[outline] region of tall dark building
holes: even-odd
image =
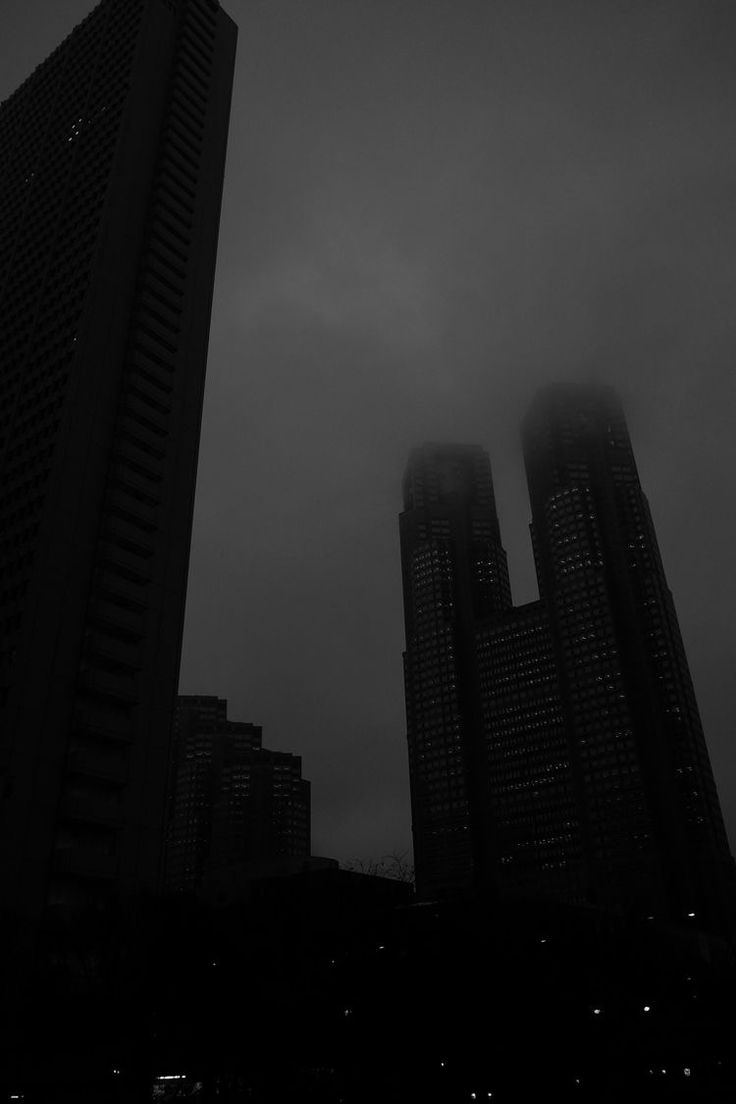
[[[413,453],[404,480],[404,509],[400,521],[401,550],[406,638],[404,661],[415,862],[419,889],[426,893],[463,888],[474,881],[487,835],[479,820],[486,805],[474,791],[482,778],[478,681],[475,653],[475,625],[482,619],[511,608],[511,599],[505,552],[501,546],[489,459],[480,447],[426,445]]]
[[[495,604],[474,603],[471,581],[478,574],[477,557],[453,530],[432,530],[433,515],[411,493],[427,449],[413,455],[405,485],[405,510],[401,520],[407,636],[406,690],[413,817],[418,886],[426,894],[479,886],[503,896],[541,896],[669,917],[698,916],[712,926],[722,926],[732,891],[733,867],[672,598],[666,580],[646,499],[642,491],[620,403],[611,389],[559,384],[542,392],[531,406],[523,431],[540,601],[511,609],[505,565]],[[436,826],[430,811],[447,811],[455,776],[462,778],[462,825],[473,859],[455,870],[430,861]],[[443,555],[440,538],[446,541],[445,592],[422,567]],[[443,454],[455,465],[471,453],[488,470],[482,451],[447,447]],[[458,693],[454,716],[444,709],[445,684]],[[452,765],[444,749],[454,738],[460,751]],[[449,666],[438,652],[440,628]],[[494,514],[493,546],[501,549]]]
[[[271,861],[286,857],[310,857],[310,783],[301,777],[301,757],[261,747],[262,728],[251,724],[227,720],[227,701],[209,696],[183,696],[178,699],[171,762],[166,839],[165,884],[167,889],[197,892],[219,879],[236,878]]]
[[[561,385],[544,390],[535,400],[523,426],[524,451],[532,509],[532,531],[540,593],[548,612],[556,648],[580,812],[588,894],[596,901],[680,916],[693,912],[715,920],[724,910],[732,879],[732,861],[671,592],[668,587],[646,497],[642,490],[621,404],[611,389]]]
[[[481,775],[485,789],[481,794],[488,843],[485,860],[478,879],[505,897],[539,896],[578,903],[585,901],[584,870],[580,827],[559,675],[547,611],[542,602],[533,602],[477,625],[476,638],[481,720]]]
[[[0,531],[0,771],[0,881],[4,905],[32,917],[48,904],[81,902],[101,891],[130,892],[157,884],[170,726],[176,694],[216,249],[237,31],[215,0],[104,0],[0,107]]]

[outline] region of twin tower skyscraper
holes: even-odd
[[[620,403],[609,388],[559,384],[543,390],[534,401],[523,425],[523,443],[532,514],[531,529],[540,599],[514,609],[496,512],[489,459],[478,446],[426,445],[413,452],[404,480],[404,509],[400,521],[406,636],[405,683],[417,889],[426,897],[477,889],[502,898],[542,898],[698,922],[722,930],[732,905],[733,866],[677,620]]]

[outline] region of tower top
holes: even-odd
[[[408,510],[445,502],[461,500],[482,506],[495,508],[490,460],[485,450],[477,445],[446,443],[424,443],[411,451],[403,481],[404,508]]]

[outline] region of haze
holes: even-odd
[[[297,752],[312,783],[313,851],[346,861],[375,859],[411,847],[401,659],[403,632],[397,525],[402,471],[411,445],[429,439],[477,442],[491,453],[502,529],[517,603],[536,597],[518,423],[537,385],[558,378],[591,378],[616,385],[624,399],[635,450],[679,615],[732,845],[736,839],[736,763],[732,731],[736,707],[734,374],[736,257],[735,7],[726,1],[452,0],[232,0],[223,4],[240,28],[200,457],[181,690],[227,697],[232,718],[263,724],[265,746]],[[93,6],[90,0],[5,0],[0,57],[2,100]]]

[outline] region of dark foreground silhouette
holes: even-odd
[[[48,922],[33,944],[28,933],[6,917],[3,938],[4,1008],[1,1044],[0,1099],[49,1104],[190,1100],[228,1102],[299,1102],[488,1101],[732,1101],[736,1096],[734,1060],[734,966],[728,947],[688,929],[663,928],[656,920],[618,921],[595,911],[536,905],[497,908],[478,901],[414,905],[408,887],[355,873],[331,871],[261,883],[247,900],[214,908],[191,898],[142,899]]]

